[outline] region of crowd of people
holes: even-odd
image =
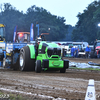
[[[77,59],[79,51],[77,46],[73,46],[71,49],[71,55],[72,57],[76,57]],[[88,58],[89,58],[89,53],[91,52],[91,48],[88,46],[90,45],[88,45],[85,50],[85,57]]]
[[[71,56],[74,57],[78,57],[78,50],[77,46],[73,46],[71,49]]]

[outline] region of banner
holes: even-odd
[[[17,26],[15,26],[14,31],[13,41],[14,43],[16,39],[17,27]]]
[[[33,41],[34,39],[34,33],[33,26],[34,26],[32,22],[30,30],[30,41]]]

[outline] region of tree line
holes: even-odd
[[[77,41],[86,41],[90,43],[93,41],[97,40],[95,39],[100,39],[100,27],[98,27],[98,25],[100,22],[100,0],[99,1],[95,1],[88,5],[88,6],[84,11],[83,13],[78,13],[77,18],[78,18],[78,22],[76,23],[75,28],[72,33],[72,40]]]
[[[64,17],[56,16],[57,15],[52,15],[50,12],[43,8],[42,7],[40,8],[35,5],[32,6],[27,9],[26,13],[23,13],[23,11],[16,10],[15,6],[14,8],[10,3],[5,3],[0,5],[0,23],[2,23],[6,25],[6,40],[8,41],[12,41],[13,39],[13,37],[14,27],[17,26],[17,31],[30,31],[30,26],[32,22],[34,25],[34,34],[36,38],[37,34],[37,29],[36,25],[39,24],[39,34],[44,33],[48,33],[50,34],[46,37],[48,41],[49,40],[55,41],[53,40],[60,41],[86,41],[90,43],[92,42],[90,41],[95,41],[96,39],[100,39],[100,27],[98,27],[98,23],[100,23],[100,0],[99,1],[95,1],[88,5],[88,7],[82,12],[84,13],[78,13],[77,18],[78,18],[78,22],[76,23],[75,27],[73,27],[70,25],[66,25],[65,22],[66,21]],[[50,30],[47,29],[49,28]]]
[[[23,11],[16,10],[15,6],[14,8],[10,3],[5,3],[0,5],[0,23],[1,23],[5,24],[6,28],[6,40],[8,41],[12,41],[13,39],[14,27],[17,26],[17,31],[23,32],[25,31],[29,32],[30,30],[31,23],[35,24],[34,25],[35,37],[37,36],[37,29],[36,25],[39,24],[39,34],[44,33],[49,33],[49,37],[48,35],[47,38],[49,40],[57,40],[57,41],[61,40],[66,37],[67,32],[68,34],[68,28],[70,26],[65,24],[66,19],[65,21],[64,17],[60,17],[60,16],[53,15],[48,11],[45,9],[41,7],[42,8],[37,7],[34,5],[28,8],[26,12],[27,13],[23,13]],[[49,28],[50,30],[47,29]]]

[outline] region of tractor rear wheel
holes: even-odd
[[[38,60],[37,59],[35,69],[36,73],[40,73],[41,71],[41,62],[42,61]]]
[[[23,47],[20,51],[19,62],[20,70],[23,71],[31,71],[35,70],[35,59],[31,59],[30,56],[30,50],[28,46]]]

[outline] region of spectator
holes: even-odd
[[[74,57],[76,57],[77,59],[78,55],[78,50],[77,46],[75,46]]]
[[[85,54],[86,58],[89,58],[89,53],[91,52],[91,48],[88,46],[90,45],[88,45],[85,50]]]
[[[71,49],[71,56],[74,57],[75,48],[74,45]]]

